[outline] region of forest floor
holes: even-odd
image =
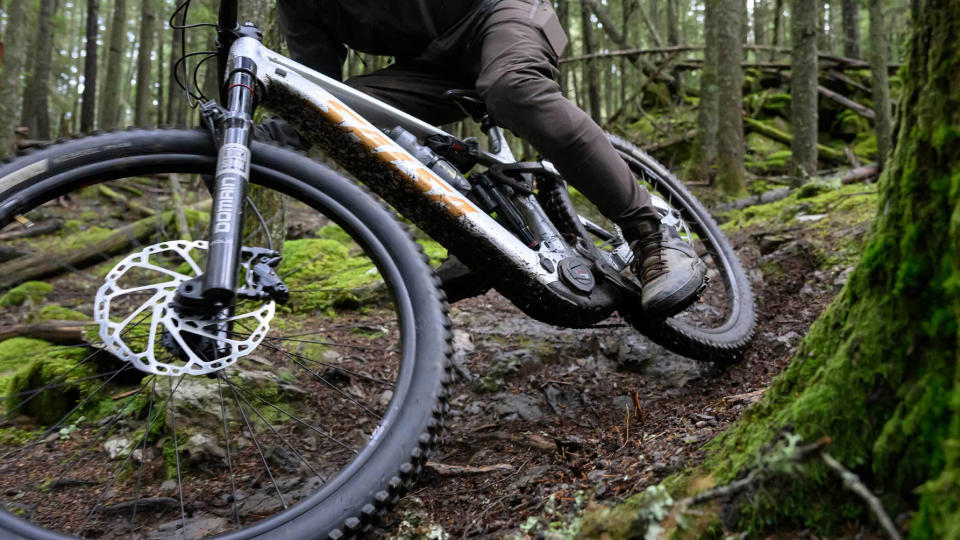
[[[532,321],[495,292],[457,303],[452,310],[455,331],[457,380],[452,389],[451,411],[445,441],[415,489],[401,503],[387,532],[393,538],[568,537],[576,533],[581,513],[598,505],[609,505],[656,484],[671,473],[697,464],[705,445],[761,396],[774,377],[784,369],[809,327],[844,284],[876,207],[875,185],[838,186],[818,185],[777,203],[750,207],[727,216],[726,230],[749,274],[757,297],[758,319],[756,338],[740,362],[723,368],[678,356],[651,342],[616,318],[598,328],[572,331]]]

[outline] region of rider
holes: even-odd
[[[430,123],[440,125],[460,120],[465,116],[457,106],[440,98],[445,90],[476,87],[492,118],[530,143],[557,167],[564,177],[621,228],[636,256],[634,271],[642,283],[643,310],[668,317],[693,303],[705,280],[706,266],[673,227],[663,225],[647,191],[638,183],[596,123],[563,96],[557,83],[558,59],[569,42],[548,0],[278,0],[280,23],[293,59],[339,81],[347,51],[345,45],[365,53],[395,56],[396,62],[384,69],[347,80],[347,84]]]

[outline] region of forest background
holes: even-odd
[[[561,85],[565,94],[601,124],[636,141],[692,181],[714,183],[722,196],[742,196],[757,178],[754,192],[791,179],[795,183],[830,168],[860,166],[874,161],[890,147],[890,106],[876,106],[889,101],[889,86],[896,92],[900,81],[894,76],[888,84],[884,64],[894,71],[905,53],[903,45],[909,32],[909,11],[905,0],[832,0],[827,2],[780,0],[554,0],[554,6],[571,40],[562,60]],[[3,73],[0,83],[0,156],[51,138],[126,126],[196,126],[198,114],[191,112],[173,75],[190,78],[208,95],[215,94],[215,63],[198,54],[177,68],[183,37],[187,53],[212,50],[215,36],[210,27],[176,32],[168,24],[178,2],[171,0],[4,0],[0,5]],[[273,0],[242,1],[242,20],[255,21],[264,31],[267,45],[285,51]],[[392,59],[351,52],[344,67],[345,77],[369,72],[387,66]],[[218,3],[212,0],[192,1],[187,23],[214,22]],[[475,135],[476,127],[466,124],[455,128],[463,135]],[[532,150],[513,140],[520,154],[529,155]],[[870,76],[871,62],[878,71],[879,77]],[[888,99],[873,99],[878,90]]]

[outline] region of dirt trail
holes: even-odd
[[[392,515],[391,537],[501,537],[547,527],[554,517],[584,508],[590,501],[609,503],[653,485],[669,473],[697,462],[701,447],[739,415],[745,406],[759,399],[772,377],[782,370],[805,331],[843,283],[839,272],[816,272],[814,255],[799,242],[761,258],[757,243],[742,232],[732,238],[754,281],[761,312],[756,341],[741,362],[724,370],[670,353],[613,318],[605,328],[571,331],[531,321],[495,292],[459,303],[453,309],[458,380],[452,389],[451,416],[446,441],[432,461],[444,464],[433,468]],[[775,259],[780,271],[765,280],[757,265]]]

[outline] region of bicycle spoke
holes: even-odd
[[[287,507],[279,488],[265,457],[256,435],[249,422],[246,414],[242,406],[235,390],[231,388],[233,395],[244,424],[251,436],[253,442],[261,460],[277,494],[282,506],[286,509]]]
[[[220,403],[226,453],[228,471],[230,476],[231,502],[234,518],[238,528],[242,528],[237,503],[237,497],[232,457],[230,446],[230,441],[227,423],[225,406],[222,389],[222,374],[217,375],[218,392]]]

